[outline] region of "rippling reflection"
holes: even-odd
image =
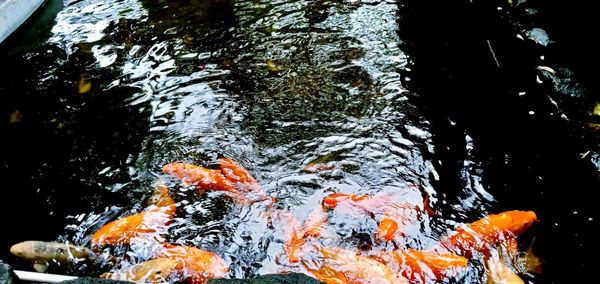
[[[302,3],[248,1],[236,3],[233,9],[237,26],[228,42],[217,50],[184,42],[176,40],[156,43],[146,51],[136,50],[139,56],[135,61],[124,63],[122,84],[126,83],[145,90],[132,104],[148,102],[152,105],[151,133],[137,163],[139,168],[148,169],[150,176],[160,175],[159,166],[171,161],[182,160],[199,164],[209,163],[220,154],[231,156],[243,162],[257,177],[271,195],[279,198],[282,207],[302,216],[318,205],[320,197],[329,189],[353,193],[369,193],[404,188],[408,184],[426,184],[433,171],[431,164],[422,158],[421,151],[428,151],[426,125],[407,101],[397,70],[405,61],[403,53],[399,50],[395,19],[396,5],[387,3],[371,3],[367,5],[332,5],[327,9],[334,16],[312,23],[305,15],[310,7]],[[174,239],[205,247],[213,243],[215,251],[222,251],[232,262],[232,277],[248,277],[258,272],[274,272],[278,270],[272,253],[281,249],[282,236],[271,236],[274,232],[261,222],[256,209],[230,207],[228,212],[206,200],[183,207],[188,217],[180,220],[173,231]],[[307,164],[318,160],[336,163],[340,167],[329,175],[305,174],[300,170]],[[147,173],[142,170],[137,175],[142,180]],[[275,66],[276,71],[269,69],[269,62]]]
[[[0,91],[19,90],[23,96],[8,95],[2,110],[8,113],[18,110],[23,113],[23,122],[2,130],[19,138],[11,146],[18,151],[8,157],[6,171],[34,180],[23,183],[11,179],[9,187],[23,199],[35,196],[39,205],[49,199],[51,209],[36,209],[42,220],[47,215],[55,216],[47,237],[88,246],[91,234],[108,221],[139,212],[157,179],[168,184],[179,210],[166,238],[170,242],[198,247],[220,254],[231,267],[229,277],[238,278],[285,271],[302,271],[301,266],[285,264],[280,259],[286,235],[264,217],[266,204],[240,205],[215,192],[198,194],[193,186],[185,186],[162,173],[162,165],[178,161],[212,167],[221,156],[230,156],[252,172],[270,196],[277,198],[274,208],[289,211],[303,221],[327,194],[338,192],[353,194],[399,193],[403,201],[418,204],[428,197],[438,216],[421,216],[407,228],[400,245],[420,249],[430,248],[444,235],[460,224],[491,213],[497,200],[483,180],[484,163],[478,160],[473,136],[443,130],[457,123],[422,111],[422,98],[406,89],[402,74],[410,72],[397,19],[401,12],[397,1],[245,1],[213,0],[209,1],[87,0],[65,2],[47,44],[11,61],[24,65],[13,74],[0,73]],[[378,224],[374,218],[332,213],[324,243],[345,248],[370,247],[375,251],[393,246],[371,239]],[[82,78],[92,83],[91,93],[77,96],[75,84]],[[131,247],[130,262],[147,257],[147,248]],[[473,267],[461,277],[472,282],[481,277],[481,268]],[[32,164],[25,164],[18,154],[34,148]],[[20,136],[27,132],[39,132],[35,141]],[[89,274],[88,267],[72,269],[71,273]],[[34,234],[22,234],[28,238],[40,238]],[[428,119],[435,119],[433,128]]]

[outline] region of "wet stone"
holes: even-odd
[[[0,260],[0,283],[6,284],[10,284],[19,283],[17,276],[16,276],[12,270],[11,266],[2,262],[2,260]]]
[[[260,276],[255,278],[247,279],[214,279],[207,282],[210,284],[275,284],[312,284],[323,283],[304,274],[298,273],[291,273],[289,274],[271,274]]]

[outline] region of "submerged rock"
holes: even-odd
[[[288,274],[271,274],[260,276],[255,278],[247,279],[215,279],[207,281],[210,284],[261,284],[313,284],[322,283],[315,279],[303,274],[299,273],[290,273]]]
[[[19,283],[17,276],[14,273],[10,265],[3,263],[0,259],[0,283],[7,284],[12,284]]]

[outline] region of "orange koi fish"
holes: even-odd
[[[91,242],[97,245],[111,245],[128,244],[136,241],[135,239],[144,235],[150,235],[154,236],[157,232],[165,230],[166,225],[170,220],[169,216],[163,212],[151,210],[152,211],[146,211],[123,218],[110,222],[102,227],[92,235]]]
[[[322,248],[318,250],[322,256],[319,260],[312,262],[302,261],[303,266],[318,279],[328,284],[356,284],[379,283],[396,283],[409,284],[408,280],[382,263],[368,257],[357,255],[355,252],[339,248]]]
[[[167,258],[176,260],[181,264],[178,268],[183,279],[185,279],[188,283],[197,284],[205,283],[210,279],[223,277],[228,273],[229,269],[224,260],[218,255],[212,252],[203,250],[193,247],[167,244],[163,248],[159,250],[156,256],[159,258]]]
[[[393,204],[394,199],[393,195],[381,193],[374,195],[361,195],[338,193],[334,193],[325,197],[322,203],[323,208],[331,210],[334,209],[341,212],[349,211],[350,214],[354,214],[358,213],[353,209],[359,209],[360,213],[373,214],[381,214],[389,206]]]
[[[209,169],[199,166],[177,162],[178,163],[171,163],[163,166],[163,171],[168,174],[172,175],[184,182],[186,184],[197,186],[200,190],[233,191],[236,191],[235,187],[230,180],[225,177],[221,170],[215,170]]]
[[[425,283],[429,280],[441,281],[450,274],[460,269],[466,268],[468,261],[466,258],[450,253],[441,253],[420,251],[412,249],[396,250],[384,255],[386,259],[391,259],[388,261],[390,266],[412,282],[421,283]]]
[[[164,172],[172,175],[181,180],[186,184],[196,185],[201,190],[226,191],[227,195],[237,202],[243,204],[250,204],[259,201],[267,200],[274,201],[274,198],[269,197],[256,180],[246,169],[230,158],[221,158],[219,161],[219,170],[208,169],[200,166],[182,163],[174,163],[168,164],[163,167]]]
[[[496,214],[489,215],[475,222],[459,227],[455,232],[444,238],[440,241],[440,248],[449,250],[463,256],[470,257],[473,252],[478,252],[488,256],[492,247],[502,242],[516,237],[528,229],[537,219],[536,213],[529,211],[519,211],[515,210]]]
[[[296,221],[291,221],[291,229],[288,237],[285,243],[284,247],[287,253],[290,262],[296,262],[300,261],[300,256],[304,253],[303,250],[308,239],[318,239],[321,235],[321,233],[327,220],[327,216],[323,210],[317,207],[308,217],[301,227],[293,225],[299,223]]]
[[[144,235],[151,237],[159,235],[167,230],[168,223],[171,222],[176,212],[176,207],[175,203],[168,194],[168,189],[164,186],[159,186],[154,194],[149,200],[150,205],[145,211],[110,222],[102,227],[92,235],[91,242],[97,245],[109,245],[128,244],[134,241],[135,239]]]

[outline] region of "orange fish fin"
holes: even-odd
[[[486,284],[524,284],[524,281],[514,272],[504,262],[497,258],[489,258],[486,262],[487,273],[486,278]]]
[[[318,207],[311,212],[305,221],[303,227],[303,233],[304,237],[315,238],[320,237],[322,231],[327,221],[327,216],[326,212],[324,212],[322,208]]]
[[[161,210],[165,213],[171,216],[174,216],[176,212],[176,204],[174,200],[170,197],[169,193],[169,189],[163,184],[159,184],[156,188],[152,196],[151,195],[147,202],[148,206],[155,206],[162,209]]]
[[[244,184],[251,185],[257,185],[258,183],[255,178],[251,175],[249,171],[232,159],[228,158],[220,158],[219,161],[219,166],[224,176],[231,181],[239,182]]]
[[[521,256],[517,258],[517,260],[520,265],[523,269],[523,270],[527,272],[531,272],[539,274],[542,273],[542,269],[543,263],[542,259],[535,255],[533,248],[534,242],[535,242],[535,238],[534,238],[531,243],[526,252]]]

